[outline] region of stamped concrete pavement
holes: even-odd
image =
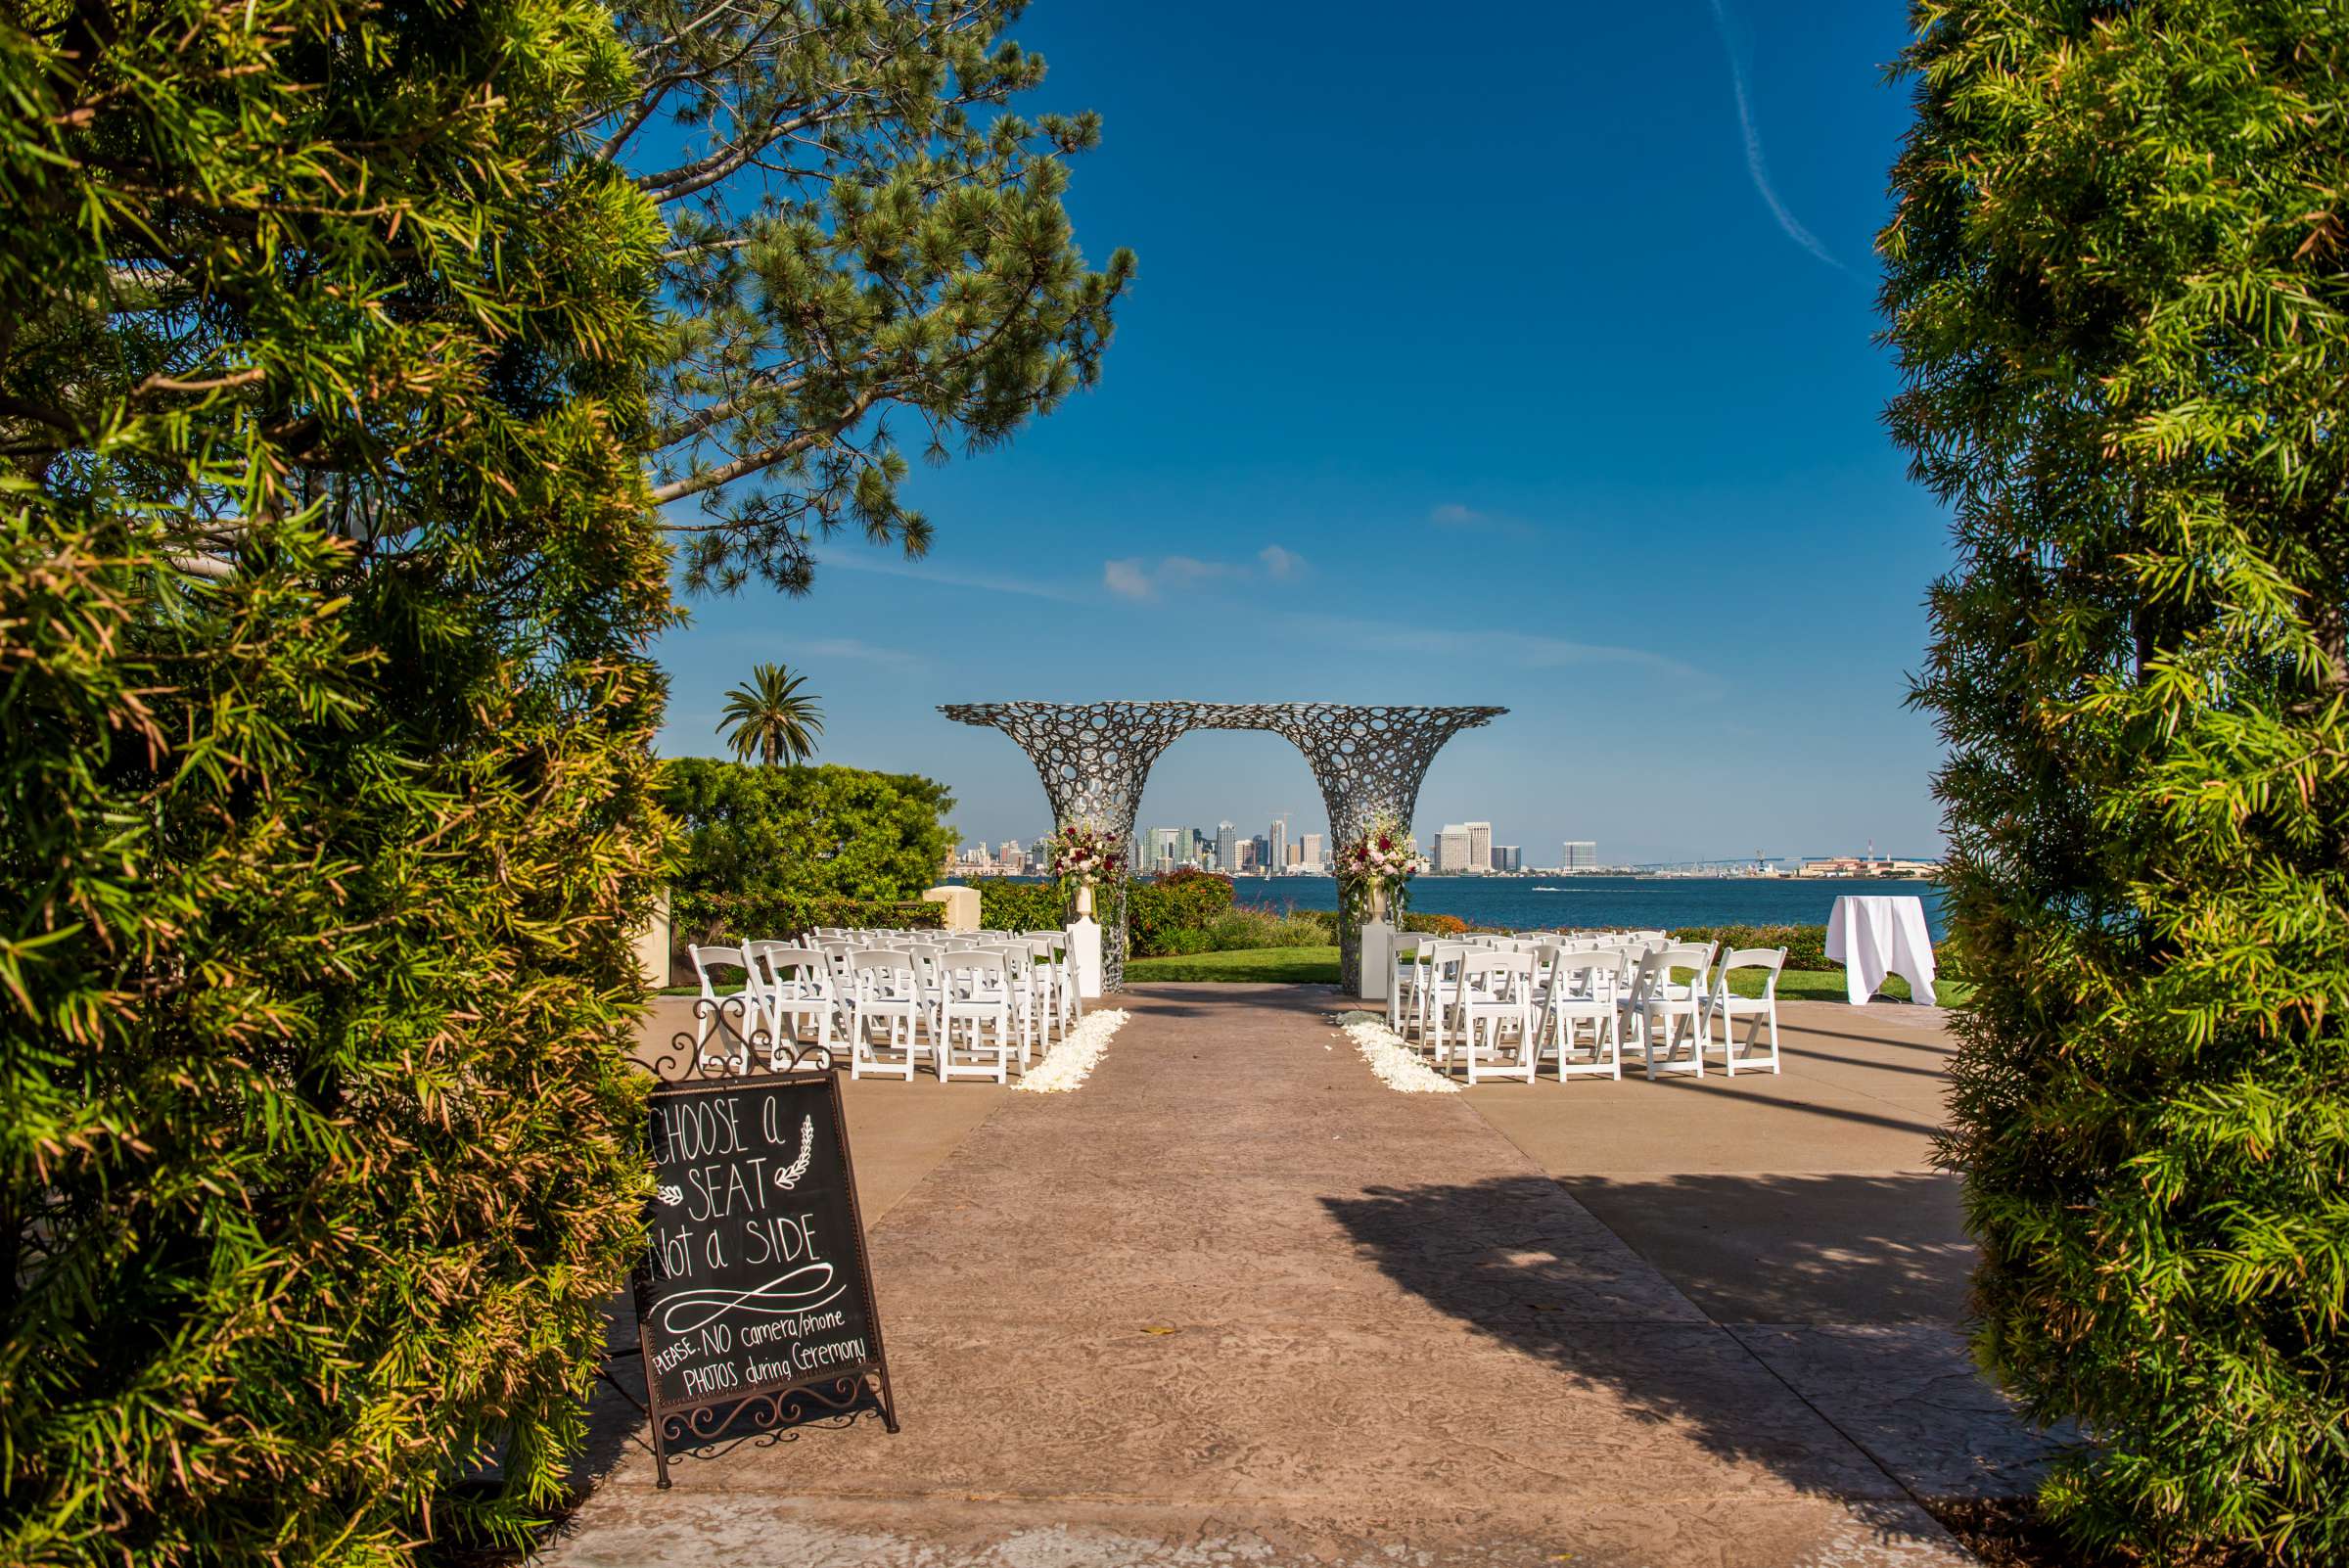
[[[1301,988],[1167,987],[1126,997],[1134,1015],[1088,1084],[1073,1096],[1007,1095],[872,1228],[870,1250],[904,1431],[891,1438],[874,1421],[674,1463],[675,1488],[655,1491],[649,1458],[618,1442],[617,1401],[605,1407],[599,1485],[543,1555],[564,1568],[668,1563],[927,1565],[1550,1563],[1761,1568],[1969,1562],[1872,1449],[1771,1367],[1770,1350],[1716,1322],[1458,1096],[1398,1094],[1380,1085],[1327,1022],[1331,998]]]

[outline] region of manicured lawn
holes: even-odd
[[[1129,982],[1337,983],[1338,957],[1336,946],[1306,946],[1302,947],[1242,949],[1194,955],[1129,959],[1125,973]],[[1841,1001],[1845,999],[1845,978],[1842,970],[1783,972],[1779,979],[1778,995],[1783,999]],[[1937,999],[1945,1005],[1961,1000],[1971,988],[1954,981],[1937,986]],[[1894,976],[1886,982],[1882,996],[1906,1001],[1911,996],[1906,981]],[[1750,972],[1737,975],[1735,988],[1740,994],[1759,995],[1761,975]]]
[[[1192,981],[1242,983],[1337,983],[1339,976],[1338,948],[1331,945],[1242,949],[1182,956],[1130,958],[1124,971],[1128,982]]]
[[[1338,950],[1334,945],[1240,949],[1192,955],[1128,959],[1126,972],[1129,982],[1338,983]],[[1841,1001],[1845,998],[1843,971],[1788,971],[1780,975],[1778,993],[1782,999]],[[1963,1000],[1972,987],[1950,980],[1937,985],[1937,1000],[1948,1006]],[[1899,1001],[1911,999],[1909,984],[1897,976],[1888,979],[1880,994]],[[1735,988],[1741,995],[1759,995],[1760,976],[1752,971],[1739,974]],[[695,986],[667,987],[663,995],[698,995]]]

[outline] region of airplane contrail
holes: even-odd
[[[1729,33],[1728,21],[1723,0],[1709,0],[1717,31],[1728,59],[1735,106],[1743,135],[1747,164],[1752,182],[1786,236],[1819,260],[1838,269],[1849,271],[1788,209],[1771,183],[1761,139],[1752,115],[1744,68]]]

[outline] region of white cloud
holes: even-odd
[[[1488,531],[1516,536],[1530,536],[1535,530],[1517,519],[1479,510],[1457,502],[1435,505],[1427,515],[1427,521],[1437,527],[1455,530]]]
[[[1175,555],[1163,558],[1157,570],[1161,584],[1172,586],[1189,586],[1205,581],[1241,576],[1245,569],[1231,564],[1207,561],[1185,556]]]
[[[849,638],[829,638],[797,643],[790,648],[796,660],[823,658],[860,662],[908,672],[927,668],[927,661],[920,656],[901,649],[883,647]]]
[[[1613,667],[1641,669],[1682,681],[1691,696],[1711,700],[1723,695],[1719,678],[1682,662],[1649,650],[1618,645],[1588,643],[1533,633],[1401,626],[1385,623],[1319,615],[1291,617],[1291,624],[1309,636],[1390,652],[1423,655],[1443,660],[1521,669],[1552,669],[1585,667]]]
[[[1743,136],[1746,159],[1750,179],[1786,236],[1820,261],[1843,270],[1848,270],[1786,208],[1771,181],[1758,129],[1752,115],[1744,67],[1730,34],[1728,18],[1723,0],[1710,0],[1716,28],[1728,59],[1735,106]]]
[[[959,590],[995,594],[1009,594],[1071,603],[1086,602],[1091,594],[1076,586],[984,573],[961,572],[937,568],[923,562],[908,562],[899,557],[826,553],[817,556],[819,568],[897,576]]]
[[[1262,576],[1277,580],[1293,579],[1308,568],[1304,556],[1276,544],[1267,544],[1252,562],[1216,561],[1181,555],[1170,555],[1151,562],[1139,557],[1104,560],[1101,582],[1109,592],[1133,601],[1155,599],[1164,591],[1177,592],[1216,582],[1244,582]]]
[[[1103,586],[1112,593],[1130,599],[1146,599],[1156,597],[1156,592],[1143,564],[1137,557],[1120,560],[1106,560],[1103,566]]]

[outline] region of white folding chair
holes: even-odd
[[[1449,1019],[1451,997],[1457,986],[1459,965],[1474,949],[1459,941],[1450,939],[1429,942],[1423,952],[1424,973],[1418,991],[1420,1042],[1439,1066],[1450,1063]]]
[[[1048,969],[1055,1005],[1055,1012],[1064,1038],[1082,1019],[1082,1002],[1068,950],[1066,931],[1043,930],[1026,932],[1027,936],[1047,942],[1052,945]]]
[[[1703,1075],[1703,1023],[1709,994],[1708,975],[1715,945],[1668,945],[1650,949],[1641,960],[1629,997],[1622,1006],[1624,1021],[1630,1024],[1650,1081],[1660,1072]],[[1682,983],[1672,978],[1678,970],[1692,971],[1692,979]],[[1660,1060],[1656,1035],[1660,1028],[1664,1035]],[[1680,1054],[1683,1039],[1688,1047],[1685,1058]]]
[[[1536,959],[1530,954],[1489,950],[1467,952],[1459,961],[1454,985],[1451,1023],[1464,1057],[1466,1081],[1473,1085],[1480,1081],[1479,1064],[1492,1063],[1488,1077],[1520,1077],[1532,1084],[1537,1054],[1531,999]],[[1513,1032],[1513,1040],[1503,1038]]]
[[[1620,952],[1559,949],[1552,954],[1539,1027],[1537,1055],[1554,1052],[1560,1083],[1572,1076],[1621,1077]]]
[[[1714,975],[1705,1029],[1705,1048],[1712,1048],[1712,1023],[1720,1024],[1720,1053],[1726,1075],[1734,1077],[1738,1071],[1780,1073],[1780,1064],[1775,989],[1788,949],[1781,947],[1773,949],[1735,949],[1723,957]],[[1728,983],[1731,970],[1758,969],[1765,973],[1762,996],[1751,998],[1735,996]],[[1732,1026],[1738,1015],[1749,1019],[1742,1055],[1732,1042]],[[1765,1023],[1769,1032],[1768,1054],[1762,1056],[1759,1037]]]
[[[711,1005],[696,1007],[696,1050],[700,1052],[720,1014],[731,1014],[736,1032],[746,1038],[763,1022],[763,995],[750,959],[740,946],[688,945],[687,952],[697,975],[700,1000]],[[737,970],[743,978],[735,991],[722,992],[716,970]]]
[[[1398,930],[1393,939],[1392,966],[1387,992],[1387,1027],[1399,1036],[1406,1035],[1416,1005],[1423,951],[1432,945],[1433,939],[1425,935]]]
[[[1037,1052],[1049,1049],[1047,1009],[1050,948],[1036,940],[1008,934],[992,945],[1006,956],[1015,1010],[1023,1072]]]
[[[939,1078],[944,1082],[958,1078],[981,1078],[1006,1084],[1015,1038],[1015,1003],[1008,956],[999,948],[975,946],[948,950],[939,955],[935,966],[938,1032],[935,1038]],[[992,1044],[986,1038],[991,1027]]]
[[[780,1063],[788,1046],[796,1045],[811,1027],[815,1043],[828,1052],[832,1046],[836,998],[829,965],[823,952],[772,943],[760,943],[754,955],[765,969],[766,1009],[775,1062]]]
[[[921,1017],[923,1025],[933,1042],[940,1038],[941,978],[939,964],[949,948],[946,945],[914,938],[897,940],[891,945],[913,958],[925,1006]]]
[[[851,1078],[860,1078],[866,1071],[912,1080],[924,1045],[920,1036],[928,1012],[919,958],[899,948],[871,948],[851,952]],[[888,1025],[886,1047],[872,1037],[877,1026]]]

